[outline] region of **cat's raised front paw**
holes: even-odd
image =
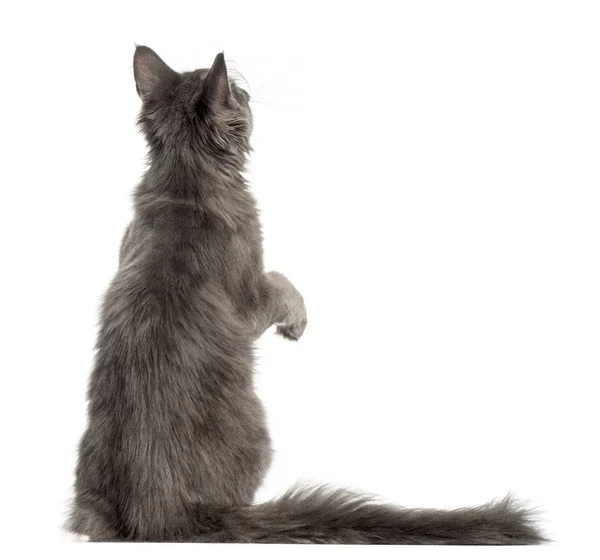
[[[290,325],[281,325],[277,326],[276,334],[290,340],[297,341],[303,334],[307,324],[307,320],[305,319],[299,323]]]

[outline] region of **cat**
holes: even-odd
[[[137,46],[134,56],[134,78],[142,106],[138,122],[148,144],[148,167],[134,194],[134,216],[122,241],[118,270],[103,299],[95,361],[88,388],[88,424],[79,446],[73,502],[66,529],[95,541],[163,541],[196,542],[445,544],[532,544],[544,541],[529,511],[509,497],[480,507],[452,510],[413,510],[385,504],[372,497],[322,485],[293,488],[278,499],[256,505],[252,502],[271,462],[271,448],[263,408],[253,388],[253,342],[273,324],[279,336],[298,341],[308,323],[303,297],[283,274],[263,271],[262,236],[256,205],[243,175],[250,146],[252,119],[248,93],[230,78],[222,52],[209,69],[180,73],[173,70],[149,47]]]

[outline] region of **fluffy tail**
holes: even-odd
[[[215,511],[198,510],[194,526],[195,542],[382,544],[469,545],[516,545],[537,544],[546,540],[535,527],[530,510],[525,509],[510,496],[502,500],[477,507],[452,510],[411,509],[381,504],[374,499],[343,490],[334,490],[321,486],[312,488],[293,488],[280,498],[262,504]]]

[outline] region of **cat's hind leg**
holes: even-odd
[[[114,522],[110,520],[107,512],[101,511],[92,505],[79,505],[75,504],[72,509],[68,519],[65,525],[65,529],[70,532],[82,536],[86,536],[91,541],[97,542],[123,540],[114,526]]]

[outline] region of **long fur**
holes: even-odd
[[[118,271],[105,295],[101,313],[96,356],[88,391],[88,425],[80,444],[72,508],[67,529],[96,541],[176,541],[209,542],[446,544],[530,544],[542,541],[528,511],[511,498],[483,506],[450,511],[414,510],[383,504],[371,497],[325,487],[294,488],[276,500],[254,506],[253,499],[271,462],[271,447],[263,410],[252,385],[253,341],[273,324],[280,336],[295,340],[301,337],[307,322],[303,297],[283,274],[263,272],[262,237],[255,203],[243,177],[252,125],[247,93],[229,79],[223,55],[218,55],[210,69],[179,73],[169,68],[150,48],[137,47],[134,59],[135,86],[143,102],[139,122],[149,146],[148,168],[134,195],[135,215],[123,238]]]
[[[209,532],[202,534],[206,529],[202,516],[202,509],[197,535],[193,540],[197,542],[222,542],[356,544],[484,545],[512,545],[535,544],[543,541],[533,522],[533,514],[510,496],[502,500],[477,507],[452,510],[410,509],[383,504],[378,499],[353,493],[347,490],[317,486],[293,488],[279,498],[259,505],[218,511],[210,514],[214,524]]]

